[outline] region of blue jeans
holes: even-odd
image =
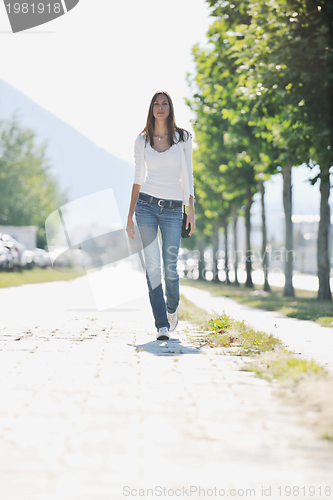
[[[167,317],[167,312],[172,313],[176,311],[179,303],[179,276],[177,271],[178,251],[179,253],[182,223],[182,206],[174,208],[161,207],[138,198],[135,209],[135,215],[144,250],[146,274],[150,300],[157,330],[162,327],[170,327]],[[160,252],[160,246],[158,240],[158,226],[160,229],[162,244],[162,253],[166,301],[165,303],[162,285],[162,280]]]

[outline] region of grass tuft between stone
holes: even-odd
[[[327,377],[327,372],[313,360],[307,360],[299,357],[292,352],[280,347],[279,347],[270,352],[271,353],[266,352],[256,358],[247,364],[243,369],[253,371],[260,377],[270,381],[274,381],[278,380],[286,383],[293,384],[303,381],[306,377],[315,375]]]
[[[200,345],[207,344],[211,347],[231,347],[238,350],[238,355],[245,355],[250,356],[274,349],[278,345],[282,345],[281,341],[273,336],[257,330],[245,324],[245,322],[236,320],[224,313],[213,317],[204,310],[200,309],[181,295],[180,315],[180,319],[186,320],[196,324],[200,333],[197,337],[193,337],[193,341],[198,342]]]

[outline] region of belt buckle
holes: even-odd
[[[162,201],[164,203],[165,200],[158,200],[158,205],[159,207],[163,207],[165,206],[160,204]]]

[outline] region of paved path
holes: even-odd
[[[241,304],[226,297],[218,296],[214,296],[208,292],[188,286],[182,286],[182,293],[190,300],[200,307],[212,312],[220,314],[224,311],[229,315],[238,320],[244,320],[256,328],[272,334],[282,340],[291,350],[304,356],[309,359],[313,358],[333,374],[333,328],[323,327],[311,321],[300,320],[293,318],[289,318],[277,312],[267,311]]]
[[[239,370],[245,360],[239,357],[218,355],[213,348],[199,349],[189,342],[190,325],[182,322],[173,341],[157,342],[147,296],[115,309],[97,311],[85,277],[75,281],[26,286],[0,290],[1,316],[0,345],[0,500],[111,500],[137,496],[148,498],[172,497],[201,499],[208,496],[229,497],[282,499],[297,498],[333,498],[333,447],[317,437],[305,423],[306,416],[285,404],[273,394],[272,386],[251,373]],[[295,487],[291,496],[285,488]]]

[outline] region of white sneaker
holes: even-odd
[[[178,307],[174,313],[171,313],[167,312],[168,322],[169,320],[170,325],[169,332],[171,332],[175,330],[178,324],[179,317],[178,312]]]
[[[158,331],[156,336],[157,340],[168,340],[170,338],[169,331],[167,327],[160,327]]]

